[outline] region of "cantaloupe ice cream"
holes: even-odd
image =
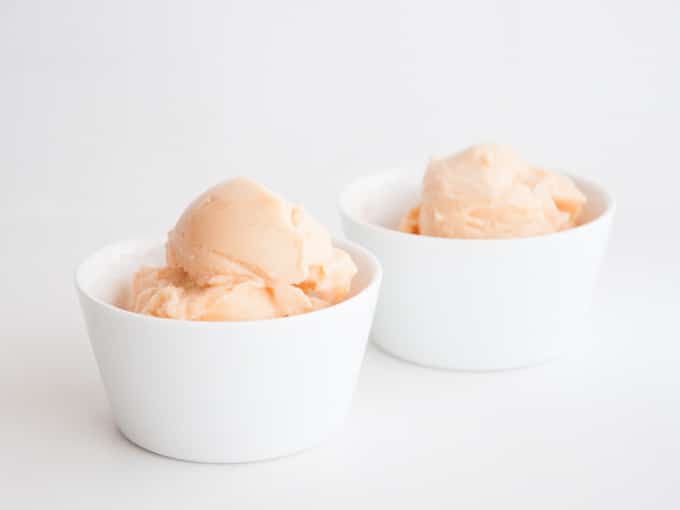
[[[570,178],[528,164],[508,147],[494,144],[471,146],[462,152],[443,159],[431,160],[424,176],[420,204],[409,211],[402,220],[399,229],[404,232],[438,237],[476,239],[498,239],[536,236],[570,229],[578,224],[580,214],[587,199]]]
[[[166,318],[203,321],[229,321],[269,319],[305,313],[333,305],[347,298],[357,268],[347,253],[333,246],[328,231],[301,208],[292,205],[252,180],[240,177],[215,186],[201,195],[185,210],[166,240],[166,267],[143,267],[133,276],[131,289],[125,308],[131,311]]]

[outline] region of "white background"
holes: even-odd
[[[680,245],[679,236],[680,4],[674,1],[372,1],[244,1],[212,2],[0,0],[0,285],[0,508],[187,508],[222,507],[360,508],[678,508],[680,504]],[[416,368],[369,348],[351,415],[342,434],[313,451],[271,462],[236,466],[202,465],[169,460],[132,446],[114,428],[72,287],[72,271],[83,256],[111,240],[166,233],[189,199],[215,182],[239,174],[250,175],[308,209],[338,233],[335,200],[341,185],[363,173],[420,162],[482,140],[513,144],[528,160],[551,168],[589,175],[607,184],[620,203],[611,243],[594,305],[592,338],[564,359],[532,370],[485,374],[462,374]]]

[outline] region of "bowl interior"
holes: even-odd
[[[165,264],[165,249],[164,242],[152,240],[132,240],[110,245],[100,250],[85,260],[76,272],[76,284],[85,294],[95,300],[108,305],[118,306],[128,294],[133,274],[142,266],[161,266]],[[353,280],[349,298],[359,293],[378,280],[380,271],[377,260],[367,251],[355,244],[347,241],[334,240],[334,245],[348,252],[359,269]]]
[[[84,261],[77,273],[77,284],[83,292],[95,300],[111,305],[117,306],[122,303],[129,290],[133,274],[143,266],[160,266],[165,264],[164,247],[163,242],[147,241],[126,241],[105,247]]]
[[[422,174],[395,171],[361,178],[348,187],[342,196],[340,204],[343,212],[355,221],[377,225],[392,230],[396,230],[401,220],[409,209],[418,205],[420,198],[420,191],[422,183]],[[587,197],[587,202],[580,217],[580,224],[586,224],[592,222],[612,208],[613,203],[611,198],[601,186],[587,179],[570,175],[576,184]]]

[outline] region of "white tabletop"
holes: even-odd
[[[469,4],[459,24],[461,13],[448,2],[342,2],[328,10],[297,0],[266,15],[244,0],[203,8],[176,1],[121,2],[101,4],[77,0],[66,11],[56,3],[30,0],[13,5],[0,19],[0,56],[5,70],[0,84],[0,233],[0,508],[296,508],[365,508],[672,509],[680,507],[680,263],[678,117],[677,3],[625,9],[620,2],[572,2],[554,11],[541,2],[523,1],[511,13],[500,0]],[[532,162],[591,176],[605,183],[617,197],[619,208],[592,311],[592,335],[577,339],[566,357],[536,368],[494,373],[456,373],[415,367],[369,347],[350,415],[343,431],[317,449],[274,461],[242,465],[202,465],[163,458],[132,445],[115,429],[72,286],[72,270],[85,255],[111,241],[167,232],[188,200],[214,182],[238,174],[249,174],[301,204],[338,233],[335,199],[341,186],[355,176],[454,150],[489,138],[509,143]]]

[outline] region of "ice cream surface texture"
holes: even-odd
[[[326,307],[344,300],[349,294],[352,279],[358,270],[348,253],[333,247],[328,231],[301,208],[292,205],[252,180],[240,177],[215,186],[201,195],[186,209],[169,235],[166,245],[166,268],[143,267],[134,275],[127,308],[132,311],[167,318],[209,321],[259,320],[300,314]]]
[[[410,210],[403,218],[399,228],[403,232],[441,237],[477,239],[497,239],[536,236],[566,230],[577,225],[579,215],[586,201],[586,197],[568,177],[529,165],[510,149],[504,146],[492,144],[474,146],[447,158],[431,161],[424,176],[421,201],[420,205]]]

